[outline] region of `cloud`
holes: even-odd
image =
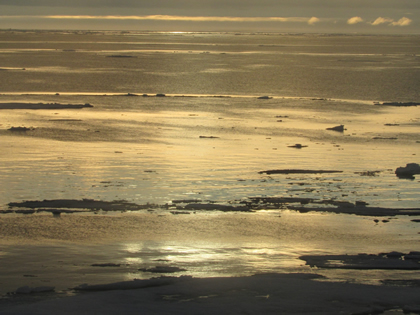
[[[348,18],[347,24],[351,24],[349,25],[356,24],[362,22],[363,22],[363,19],[361,17],[355,16],[357,17],[353,17],[349,19]]]
[[[320,22],[320,19],[316,17],[311,17],[308,21],[307,23],[310,25],[314,25],[316,23]]]
[[[371,24],[375,26],[378,25],[386,23],[390,23],[394,22],[394,20],[390,18],[388,18],[378,17],[375,21],[371,23]]]
[[[391,25],[396,26],[407,26],[411,24],[412,22],[412,20],[406,17],[404,17],[399,20],[395,22],[391,23]]]
[[[389,25],[394,26],[407,26],[411,24],[412,22],[412,20],[406,17],[404,17],[397,21],[391,18],[388,18],[378,17],[375,21],[370,24],[374,25],[374,26],[386,23],[389,23]]]
[[[90,15],[47,15],[45,16],[33,16],[31,17],[44,19],[81,20],[144,20],[167,21],[179,21],[202,22],[292,22],[313,24],[319,21],[319,19],[315,17],[309,19],[305,17],[244,17],[222,16],[189,16],[167,15],[126,16],[118,15],[108,15],[104,16]],[[13,16],[14,18],[18,18],[20,16]],[[25,18],[25,15],[20,17]]]

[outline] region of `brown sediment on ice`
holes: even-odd
[[[68,122],[83,121],[80,119],[49,119],[49,121],[55,121]]]
[[[5,210],[0,210],[0,214],[11,213],[33,214],[43,212],[49,212],[56,215],[63,213],[93,212],[101,210],[106,211],[118,211],[167,210],[173,214],[187,214],[181,211],[209,211],[232,212],[254,212],[262,210],[293,210],[301,213],[314,212],[327,212],[341,214],[350,214],[362,216],[395,216],[399,215],[414,216],[420,216],[420,208],[396,208],[368,207],[366,202],[358,201],[354,203],[336,200],[293,197],[249,197],[242,200],[236,200],[220,203],[213,201],[187,200],[175,200],[171,203],[161,205],[155,204],[139,204],[128,202],[123,200],[110,202],[90,199],[75,200],[71,199],[65,199],[34,201],[12,202],[8,204],[9,209]]]
[[[345,130],[344,125],[337,125],[339,126],[329,127],[331,128],[326,128],[326,130],[330,130],[334,131],[343,132]]]
[[[376,105],[391,106],[398,106],[402,107],[411,106],[416,106],[420,105],[420,102],[383,102],[382,104],[378,103],[376,103]]]
[[[21,68],[7,67],[2,67],[1,69],[0,67],[0,71],[23,71],[27,70],[25,68]]]
[[[341,214],[350,214],[362,216],[391,216],[402,215],[415,216],[420,215],[420,208],[395,208],[373,207],[367,207],[367,203],[359,201],[355,203],[344,201],[329,199],[299,198],[301,197],[251,197],[241,202],[246,204],[251,209],[255,211],[265,209],[285,209],[294,210],[302,213],[313,212],[327,212]]]
[[[371,138],[374,140],[398,140],[398,138],[394,137],[383,137],[378,136]]]
[[[88,285],[86,284],[80,285],[72,289],[78,291],[100,291],[123,290],[127,290],[147,288],[154,287],[159,287],[168,285],[193,279],[191,276],[182,276],[180,277],[163,277],[147,279],[135,279],[130,281],[126,281],[107,284]]]
[[[362,216],[395,216],[399,215],[416,216],[420,216],[420,208],[394,208],[374,207],[360,206],[349,203],[342,206],[334,207],[316,207],[294,206],[288,206],[288,209],[297,211],[302,213],[311,212],[327,212],[341,214],[350,214]]]
[[[370,269],[401,270],[420,270],[420,252],[414,251],[407,254],[396,252],[384,253],[376,254],[340,255],[306,255],[298,257],[302,260],[306,261],[306,264],[312,267],[336,269],[362,269],[366,270]]]
[[[20,208],[35,209],[52,212],[55,209],[74,209],[82,210],[80,209],[96,211],[99,210],[110,211],[139,210],[148,209],[151,205],[140,205],[124,201],[102,201],[90,199],[75,200],[73,199],[57,199],[55,200],[31,201],[16,202],[12,202],[7,205],[12,208]]]
[[[354,174],[359,174],[361,176],[369,176],[373,177],[378,176],[379,173],[381,173],[381,171],[362,171],[360,172],[354,172]]]
[[[250,212],[254,210],[251,207],[247,206],[235,206],[219,204],[209,203],[192,203],[186,205],[182,208],[186,210],[203,210],[218,211],[227,212],[231,211],[238,212]]]
[[[317,200],[313,198],[293,197],[249,197],[248,199],[241,201],[243,203],[249,206],[254,208],[256,207],[260,208],[265,206],[266,207],[270,208],[277,207],[281,208],[282,206],[284,209],[284,205],[297,203],[302,204],[307,204],[312,203],[317,201]]]
[[[156,267],[148,268],[141,268],[137,270],[144,272],[157,273],[174,273],[178,272],[187,271],[186,269],[173,266],[154,266]]]
[[[268,175],[275,174],[312,174],[331,173],[341,173],[344,171],[336,170],[314,170],[294,169],[275,169],[277,170],[272,170],[260,171],[259,174],[264,174],[264,173]]]
[[[303,145],[298,143],[298,144],[288,146],[288,147],[293,148],[301,149],[302,148],[309,147],[305,145]]]
[[[18,126],[20,127],[12,127],[8,129],[9,131],[16,132],[24,132],[34,130],[34,128],[30,127],[24,127]]]
[[[395,174],[399,177],[404,178],[414,178],[414,175],[420,174],[420,165],[416,163],[409,163],[404,167],[399,167],[395,170]]]
[[[149,204],[138,204],[125,201],[110,201],[112,202],[89,199],[76,200],[70,199],[58,199],[56,200],[30,201],[12,202],[8,204],[10,210],[0,210],[0,213],[18,213],[31,214],[41,212],[50,212],[54,214],[93,211],[97,211],[101,210],[106,211],[134,211],[155,209],[172,210],[207,210],[205,211],[240,212],[253,211],[248,205],[227,205],[210,202],[201,203],[196,200],[186,200],[182,201],[176,200],[173,206],[167,204],[163,205]],[[179,205],[179,203],[183,203],[185,205]]]
[[[137,58],[136,56],[128,55],[110,55],[105,57],[114,58]]]
[[[15,103],[0,103],[0,109],[72,109],[89,108],[94,106],[90,104],[89,103],[83,104],[72,104],[50,103],[21,103],[17,102]]]
[[[97,263],[90,265],[93,267],[120,267],[121,265],[122,264],[108,263]]]

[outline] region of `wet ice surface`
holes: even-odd
[[[105,97],[66,97],[69,103],[93,103],[96,107],[79,110],[3,110],[7,114],[3,130],[2,181],[8,185],[8,193],[0,202],[4,205],[11,201],[68,198],[72,199],[89,198],[109,201],[119,199],[140,203],[148,202],[161,204],[176,199],[195,199],[225,201],[257,196],[295,196],[322,199],[340,199],[353,202],[360,200],[375,206],[398,207],[417,207],[417,180],[400,180],[394,174],[396,168],[415,161],[418,150],[416,127],[418,108],[381,108],[377,106],[361,104],[348,104],[344,102],[276,99],[272,100],[243,99],[181,98]],[[265,175],[258,172],[272,169],[328,169],[341,170],[340,174],[307,174]],[[13,133],[5,129],[18,125],[23,125],[35,128],[24,133]],[[325,129],[338,123],[344,124],[346,129],[343,133]],[[297,143],[308,146],[300,149],[288,148]],[[400,126],[383,126],[390,122],[398,122]],[[372,139],[378,136],[396,140]],[[49,96],[49,100],[57,100],[61,97]],[[45,99],[45,96],[31,99]],[[125,109],[120,110],[116,103]]]
[[[376,314],[380,313],[391,314],[393,310],[409,314],[418,312],[418,288],[405,288],[387,287],[383,288],[364,286],[352,284],[328,283],[316,281],[319,277],[313,275],[297,274],[267,274],[249,277],[192,279],[187,277],[181,278],[167,278],[142,281],[119,282],[102,287],[106,290],[112,288],[120,288],[116,290],[90,293],[64,299],[49,300],[29,305],[6,307],[3,314],[54,314],[58,312],[65,314],[88,314],[99,311],[103,314],[114,314],[122,311],[126,314],[137,314],[139,310],[151,314],[183,314],[191,312],[198,314],[213,314],[217,312],[223,314],[240,314],[245,312],[249,314],[276,314],[280,313],[291,314]],[[137,286],[137,290],[132,289]]]
[[[96,284],[154,278],[154,267],[164,275],[201,277],[246,276],[261,272],[289,273],[298,272],[325,275],[331,280],[376,284],[385,279],[399,281],[419,278],[418,271],[397,270],[312,268],[299,258],[303,255],[333,256],[419,251],[418,216],[347,215],[328,212],[293,213],[291,202],[276,208],[263,203],[255,213],[234,213],[177,208],[177,200],[192,200],[224,206],[238,205],[252,198],[289,198],[323,201],[370,207],[403,209],[419,207],[419,179],[402,179],[395,176],[395,169],[410,163],[419,163],[419,106],[397,107],[374,105],[374,101],[418,102],[416,46],[411,38],[339,38],[339,44],[329,38],[283,37],[281,45],[272,45],[273,37],[235,37],[239,44],[230,37],[152,37],[148,43],[128,42],[116,36],[112,42],[92,42],[83,37],[71,35],[64,42],[59,35],[56,41],[24,38],[1,51],[5,62],[0,80],[5,93],[0,96],[1,103],[92,104],[92,108],[66,109],[1,109],[0,191],[1,229],[1,294],[22,287],[54,286],[57,293],[84,283]],[[108,202],[115,200],[151,206],[134,212],[94,210],[83,214],[59,214],[52,210],[27,215],[12,213],[31,209],[8,205],[24,201],[63,200],[80,201],[84,199]],[[290,281],[277,277],[289,289],[294,282],[298,290],[302,286],[327,294],[310,303],[325,313],[332,287],[315,288],[298,275]],[[337,170],[341,173],[266,174],[262,171],[282,169],[315,170]],[[374,312],[376,307],[392,310],[383,294],[381,299],[364,303],[357,311]],[[165,294],[178,302],[191,293],[187,286]],[[290,298],[288,313],[299,311],[297,305],[306,304]],[[336,297],[352,304],[361,297]],[[259,289],[252,296],[265,296],[272,293]],[[344,124],[343,133],[326,129]],[[245,305],[250,296],[246,294],[236,300]],[[320,204],[311,203],[299,206],[320,208]],[[394,295],[401,299],[406,293],[400,290]],[[152,97],[158,93],[167,93],[165,97]],[[24,130],[7,130],[13,127],[29,128]],[[414,309],[413,300],[404,300]],[[298,298],[297,290],[289,293]],[[339,310],[349,309],[349,303]]]
[[[84,283],[101,284],[138,279],[149,279],[158,275],[191,276],[195,278],[245,276],[267,272],[281,274],[299,272],[324,275],[331,281],[344,281],[380,285],[382,280],[409,280],[419,278],[419,270],[338,269],[312,268],[299,256],[306,255],[338,255],[400,251],[406,253],[418,250],[418,223],[411,221],[419,216],[354,216],[323,213],[297,213],[288,211],[292,203],[273,209],[263,203],[256,213],[243,214],[189,209],[183,215],[184,207],[177,215],[178,200],[193,200],[227,206],[237,206],[251,198],[279,198],[326,200],[384,208],[418,208],[418,179],[400,179],[394,173],[396,168],[417,160],[417,107],[391,108],[356,102],[350,111],[348,102],[273,98],[261,101],[255,97],[233,98],[201,98],[53,95],[49,96],[24,96],[27,102],[57,102],[67,104],[92,103],[94,108],[49,110],[3,110],[5,119],[2,124],[1,185],[7,193],[0,196],[3,211],[27,210],[21,207],[9,207],[9,203],[25,201],[93,199],[99,201],[125,200],[129,203],[149,206],[137,213],[98,210],[85,214],[63,214],[54,216],[49,212],[28,215],[8,213],[2,215],[2,294],[27,286],[33,288],[54,287],[54,294],[73,294],[72,288]],[[260,172],[278,169],[323,170],[339,170],[340,173],[300,174],[268,174]],[[32,129],[22,133],[6,130],[13,126],[28,126]],[[325,130],[338,124],[345,124],[344,132]],[[319,204],[310,203],[304,206],[320,208]],[[23,97],[8,95],[7,101]],[[292,148],[297,143],[308,147]],[[149,272],[157,267],[162,273]],[[45,294],[33,299],[46,299]],[[6,300],[6,304],[21,300]],[[388,122],[399,126],[385,126]]]
[[[199,235],[163,230],[166,221],[159,214],[173,216],[170,211],[176,210],[182,200],[231,206],[237,206],[251,198],[287,198],[325,200],[385,208],[418,208],[418,179],[407,180],[396,177],[395,168],[415,160],[418,150],[416,121],[417,108],[385,108],[353,102],[351,111],[347,102],[287,99],[259,100],[255,98],[163,98],[116,96],[53,96],[24,96],[29,102],[93,103],[94,108],[51,110],[8,110],[2,132],[3,148],[1,173],[2,183],[9,193],[1,195],[2,210],[25,210],[7,204],[26,200],[93,199],[99,201],[121,200],[146,206],[141,212],[153,209],[160,222],[150,225],[158,231],[146,238],[131,228],[113,225],[119,216],[118,211],[105,222],[94,224],[100,218],[88,215],[88,228],[72,229],[59,218],[45,215],[26,217],[31,223],[9,233],[11,240],[26,234],[22,241],[81,241],[86,237],[87,244],[105,239],[108,245],[70,247],[57,245],[57,259],[38,277],[21,277],[19,283],[50,281],[55,277],[55,268],[62,264],[65,276],[56,285],[64,289],[81,283],[149,277],[152,273],[139,273],[138,268],[151,268],[163,264],[187,269],[187,274],[199,276],[239,275],[268,272],[309,271],[297,257],[306,254],[376,253],[395,250],[416,251],[418,223],[410,221],[416,217],[355,217],[328,215],[317,217],[301,214],[293,216],[294,220],[319,220],[319,233],[312,234],[313,223],[306,229],[293,225],[282,232],[282,242],[286,230],[291,235],[278,247],[267,241],[254,243],[267,226],[254,226],[252,215],[267,215],[274,222],[281,221],[289,204],[272,209],[274,216],[262,210],[270,210],[270,204],[262,204],[257,213],[250,214],[251,225],[237,233],[250,236],[240,244],[223,239],[224,227],[208,231],[207,236],[218,237],[229,244],[193,242]],[[31,248],[22,247],[22,256],[34,255],[35,266],[16,270],[15,278],[44,265],[42,245],[35,254]],[[337,170],[341,173],[299,174],[266,174],[260,172],[274,169]],[[141,249],[141,260],[132,257],[118,245],[112,245],[117,239],[128,239]],[[369,278],[361,273],[334,271],[332,277],[359,280]],[[345,246],[351,228],[372,230],[366,235],[353,237]],[[59,263],[67,253],[85,253],[86,263],[70,259],[76,254],[68,254],[68,263]],[[5,129],[17,125],[30,126],[35,129],[22,133],[12,133]],[[325,129],[338,123],[346,125],[344,133]],[[342,226],[344,235],[337,235],[336,228],[328,231],[327,224]],[[143,241],[157,241],[151,251],[143,249]],[[99,263],[122,264],[115,268],[90,266]],[[263,236],[277,240],[278,231],[269,230]],[[4,257],[15,257],[13,248],[4,249]],[[166,235],[175,239],[173,244],[157,240]],[[398,140],[376,140],[371,138],[378,135]],[[303,148],[289,148],[297,142],[308,146]],[[112,238],[103,233],[95,234],[90,229],[107,231]],[[11,214],[7,220],[24,220]],[[383,126],[390,122],[398,122],[400,126]],[[198,231],[203,225],[192,220]],[[207,212],[209,222],[217,219]],[[35,219],[43,228],[34,228]],[[103,253],[98,257],[90,254],[96,251]],[[15,290],[14,280],[7,290]],[[195,216],[192,208],[186,216]],[[309,241],[320,243],[309,247]],[[311,203],[307,207],[323,207]],[[41,203],[38,209],[48,208]],[[335,246],[327,239],[335,239]],[[167,254],[173,258],[165,262]],[[74,214],[76,220],[85,220]],[[165,246],[173,248],[168,253]],[[136,237],[142,240],[139,246]],[[114,104],[121,104],[122,110]]]
[[[138,279],[148,279],[160,275],[146,270],[158,267],[163,268],[162,275],[175,276],[189,275],[195,278],[245,276],[261,273],[292,273],[296,272],[315,273],[327,276],[330,281],[345,281],[379,285],[381,280],[410,280],[419,278],[419,270],[378,270],[374,267],[364,270],[311,268],[299,256],[306,255],[322,255],[390,252],[396,250],[407,253],[416,248],[418,243],[417,224],[406,217],[393,218],[387,223],[375,223],[371,217],[309,213],[303,214],[283,210],[279,212],[245,213],[201,213],[185,215],[173,215],[167,212],[153,213],[107,213],[86,215],[66,214],[56,218],[49,214],[22,215],[8,214],[2,217],[3,243],[1,253],[2,293],[11,292],[22,286],[38,287],[43,286],[54,286],[56,292],[66,291],[84,283],[101,284]],[[179,272],[169,272],[164,268],[180,268]]]

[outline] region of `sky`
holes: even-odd
[[[225,31],[339,33],[396,34],[420,34],[420,0],[70,0],[0,0],[0,29],[50,29],[105,30],[164,31]]]

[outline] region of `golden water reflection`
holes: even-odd
[[[35,130],[27,134],[12,134],[6,130],[0,130],[3,148],[0,158],[0,188],[8,190],[8,195],[0,196],[0,204],[26,199],[55,199],[65,195],[69,198],[89,198],[105,200],[124,199],[141,203],[149,202],[164,203],[174,199],[182,199],[189,195],[216,200],[232,200],[254,195],[285,195],[347,199],[351,202],[361,199],[373,205],[413,207],[417,189],[412,183],[396,179],[392,170],[414,160],[413,156],[419,152],[415,142],[417,135],[416,108],[382,108],[357,102],[350,105],[344,102],[279,99],[261,101],[250,98],[235,98],[225,99],[201,98],[120,98],[124,111],[115,106],[116,98],[92,97],[92,102],[101,104],[89,110],[77,111],[68,110],[52,111],[5,110],[3,128],[19,125],[34,126]],[[257,175],[260,170],[280,168],[337,169],[345,171],[341,176],[290,176],[266,177]],[[362,177],[353,172],[381,170],[381,178]],[[345,124],[347,130],[343,133],[324,130],[338,123]],[[293,185],[299,181],[308,190],[298,191]],[[303,149],[288,148],[297,143],[308,145]],[[65,96],[80,104],[82,96]],[[374,139],[374,137],[395,138],[399,140]],[[384,126],[397,122],[400,126]],[[335,180],[337,185],[325,185]]]
[[[300,213],[284,210],[245,214],[235,213],[201,213],[186,215],[174,215],[167,213],[120,213],[88,215],[64,214],[57,218],[50,215],[2,215],[0,222],[2,226],[2,263],[0,267],[0,280],[9,283],[4,289],[12,290],[21,285],[39,286],[46,282],[59,288],[73,287],[82,283],[98,284],[136,279],[147,279],[152,277],[189,275],[195,277],[241,276],[262,273],[321,272],[332,279],[368,280],[386,278],[388,272],[328,270],[312,270],[298,257],[305,255],[376,253],[395,251],[406,252],[416,250],[418,243],[418,224],[405,217],[398,217],[387,223],[382,222],[376,223],[372,217],[311,213]],[[157,267],[180,268],[174,273],[154,273],[146,270]],[[413,277],[413,273],[389,271],[389,276]],[[37,275],[32,278],[23,278],[25,274]]]

